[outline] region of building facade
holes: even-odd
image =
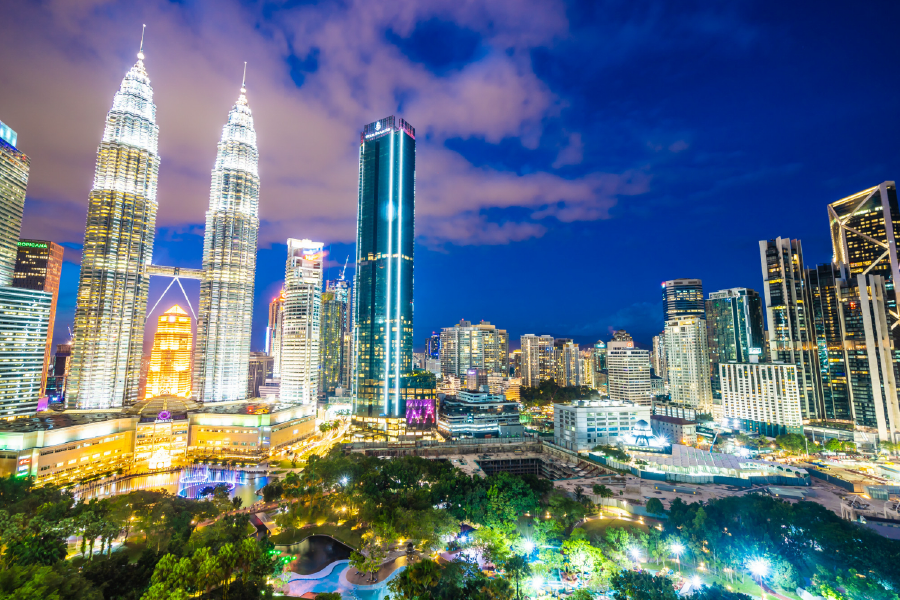
[[[51,403],[59,403],[65,401],[65,396],[71,356],[72,344],[59,344],[52,363],[52,373],[48,376],[46,386],[45,392]]]
[[[355,326],[354,352],[356,359],[354,387],[354,422],[366,429],[378,430],[389,428],[388,420],[392,418],[399,426],[405,415],[405,400],[401,391],[402,379],[412,371],[413,276],[415,221],[415,129],[403,119],[392,116],[366,125],[360,136],[358,223],[354,319]]]
[[[627,402],[642,406],[649,406],[651,402],[650,358],[649,351],[632,347],[634,342],[621,342],[611,341],[608,346],[607,358],[608,362],[607,379],[607,389],[610,400],[621,402]]]
[[[284,302],[284,290],[282,290],[277,297],[272,300],[269,304],[268,311],[268,321],[266,333],[266,353],[273,358],[273,375],[280,378],[281,364],[281,354],[282,326]]]
[[[721,363],[720,368],[723,403],[723,416],[745,430],[776,436],[782,433],[801,433],[803,424],[801,384],[798,366],[790,364],[755,363]]]
[[[345,378],[346,364],[349,360],[349,348],[345,346],[349,336],[348,324],[349,302],[349,287],[345,281],[328,281],[327,290],[322,294],[321,309],[319,375],[319,393],[332,393],[339,387],[344,387],[347,382]],[[345,284],[337,289],[334,284]]]
[[[265,385],[267,380],[273,378],[273,371],[274,359],[265,352],[251,352],[250,356],[248,376],[248,398],[260,398],[260,387]]]
[[[27,186],[30,170],[30,161],[27,155],[17,149],[17,133],[0,120],[0,286],[8,286],[13,284],[13,275],[17,257],[19,239]]]
[[[668,377],[665,342],[665,332],[663,331],[658,335],[653,337],[651,355],[651,365],[656,376],[660,377],[664,382],[668,381]]]
[[[524,436],[524,428],[520,422],[519,404],[502,395],[481,391],[460,390],[455,396],[447,396],[441,399],[438,412],[437,427],[443,435],[452,439],[473,438],[519,437]]]
[[[577,387],[582,385],[582,372],[580,352],[579,346],[570,339],[556,339],[554,342],[554,349],[555,379],[557,384],[562,387]]]
[[[321,308],[323,277],[324,244],[306,239],[302,240],[289,239],[284,288],[285,296],[284,306],[280,400],[285,403],[302,404],[314,410],[318,395],[319,359],[321,335]]]
[[[521,371],[522,385],[526,387],[538,387],[542,381],[555,377],[554,354],[554,337],[546,335],[539,336],[532,334],[527,334],[520,337],[521,363]]]
[[[192,381],[191,375],[193,339],[191,317],[176,304],[162,314],[158,319],[147,379],[145,398],[153,398],[164,395],[190,398]]]
[[[702,285],[702,281],[698,279],[676,279],[663,282],[662,287],[663,313],[663,320],[667,321],[687,317],[705,318],[705,308]]]
[[[758,360],[764,361],[765,341],[762,300],[756,291],[744,288],[733,288],[711,293],[706,303],[706,320],[712,393],[715,404],[721,404],[721,385],[719,377],[719,364],[726,362],[750,362],[751,355],[756,356]]]
[[[52,295],[48,292],[4,286],[0,286],[0,355],[3,359],[0,363],[0,420],[29,416],[36,412],[43,387],[44,359]]]
[[[21,288],[43,291],[51,294],[51,303],[48,329],[45,348],[44,368],[41,379],[45,382],[40,395],[44,395],[45,385],[52,358],[52,342],[59,288],[64,252],[63,247],[53,242],[40,240],[19,240],[17,248],[17,254],[12,286]]]
[[[768,329],[768,356],[770,361],[796,365],[800,397],[802,418],[807,421],[822,418],[822,395],[819,372],[818,351],[810,308],[813,304],[805,271],[800,241],[781,238],[759,241]]]
[[[441,375],[463,376],[472,368],[479,369],[486,373],[509,374],[509,349],[507,332],[485,321],[473,325],[470,321],[462,320],[452,327],[443,328],[440,335],[439,350]]]
[[[246,95],[246,88],[242,85],[238,100],[231,109],[223,129],[211,178],[210,205],[207,212],[204,238],[203,269],[197,325],[197,339],[194,367],[194,393],[200,402],[236,401],[246,398],[259,220],[259,194],[258,151],[253,119]]]
[[[144,271],[152,262],[157,207],[156,194],[159,163],[156,113],[150,81],[140,52],[136,63],[127,73],[109,111],[97,158],[94,181],[90,194],[74,322],[73,354],[66,399],[71,405],[86,409],[111,408],[133,403],[138,399],[140,372],[149,278]]]
[[[628,436],[639,420],[650,422],[650,407],[611,399],[612,400],[590,401],[581,400],[568,404],[554,404],[554,444],[576,452],[590,451],[596,445],[615,445]]]
[[[714,409],[709,371],[709,358],[706,323],[704,319],[694,316],[670,320],[666,322],[665,336],[670,400],[674,402],[701,408],[706,412],[713,413]]]
[[[697,435],[696,428],[699,423],[682,418],[662,415],[652,415],[650,419],[651,428],[654,434],[660,437],[663,437],[671,443],[687,445],[692,445],[696,443],[697,439]]]

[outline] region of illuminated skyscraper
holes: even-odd
[[[247,390],[254,283],[259,222],[258,213],[259,193],[258,154],[252,116],[246,97],[246,89],[242,86],[239,98],[229,113],[219,144],[211,182],[210,207],[206,215],[203,262],[204,275],[201,286],[194,365],[194,390],[197,400],[204,402],[244,400]]]
[[[45,350],[41,395],[43,395],[50,366],[53,333],[64,251],[62,246],[49,241],[33,240],[20,240],[18,244],[16,262],[13,277],[13,286],[18,288],[40,290],[51,294],[51,302]]]
[[[322,290],[323,244],[306,240],[289,239],[285,278],[281,376],[280,401],[310,405],[314,412],[318,392],[321,303]]]
[[[406,413],[402,390],[403,380],[412,370],[413,290],[413,269],[415,221],[415,129],[404,120],[391,116],[366,125],[360,136],[358,226],[355,296],[355,351],[356,359],[354,420],[371,429],[399,426]]]
[[[349,299],[350,295],[349,282],[342,280],[327,281],[326,290],[322,295],[321,308],[321,316],[319,376],[319,392],[334,392],[337,387],[345,387],[348,382],[346,365],[350,362],[349,343],[350,324],[349,313],[350,308]]]
[[[466,377],[469,370],[475,368],[487,374],[497,374],[508,376],[509,370],[509,354],[508,333],[485,321],[475,324],[463,319],[452,327],[443,328],[438,342],[441,374],[462,378]]]
[[[702,281],[698,279],[676,279],[668,281],[662,283],[663,317],[664,321],[694,316],[705,319],[705,308],[702,287]]]
[[[744,288],[734,288],[711,293],[706,303],[708,345],[711,381],[714,404],[720,405],[722,397],[719,365],[727,362],[740,363],[750,363],[752,355],[758,361],[764,360],[765,340],[762,300],[756,291]]]
[[[30,169],[30,159],[16,147],[17,141],[17,133],[0,121],[0,286],[12,286],[13,272],[16,261],[17,248],[20,232],[27,185]]]
[[[554,352],[554,340],[553,336],[543,335],[525,334],[520,337],[520,346],[522,359],[521,374],[523,387],[538,387],[542,381],[555,377],[555,369],[553,360]]]
[[[191,364],[192,342],[191,317],[176,304],[159,317],[147,378],[146,399],[166,395],[191,397]]]
[[[157,151],[158,129],[152,88],[143,62],[143,52],[138,52],[138,60],[125,76],[108,115],[98,154],[93,185],[90,193],[74,325],[73,353],[66,401],[82,409],[115,407],[137,401],[149,278],[144,272],[145,267],[151,264],[157,208],[156,193],[159,162]]]

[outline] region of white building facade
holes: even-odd
[[[665,327],[666,363],[671,401],[703,409],[704,412],[711,412],[713,408],[706,323],[704,319],[697,317],[686,317],[667,321]]]
[[[590,451],[595,445],[614,445],[626,438],[639,420],[650,421],[651,413],[649,406],[643,406],[630,402],[622,402],[611,400],[589,401],[582,400],[567,404],[554,404],[554,444],[578,452]]]
[[[649,406],[652,400],[651,391],[650,362],[650,355],[649,351],[633,347],[633,342],[621,342],[613,341],[608,344],[607,354],[608,376],[607,387],[610,400],[630,402],[644,406]]]
[[[314,410],[318,392],[318,374],[320,335],[320,319],[324,253],[322,243],[305,240],[289,239],[286,265],[282,327],[282,352],[280,400],[284,402],[308,405]]]
[[[789,428],[800,428],[803,424],[797,366],[792,364],[750,363],[724,363],[719,366],[722,384],[723,416],[727,419],[731,419],[783,426]]]

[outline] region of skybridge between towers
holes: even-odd
[[[196,320],[196,316],[189,299],[179,279],[190,279],[203,281],[204,277],[204,273],[202,269],[196,269],[180,267],[174,267],[154,265],[148,265],[145,270],[145,275],[150,276],[159,276],[171,278],[171,281],[152,309],[146,313],[145,322],[155,310],[172,285],[177,282],[184,296],[190,310]]]

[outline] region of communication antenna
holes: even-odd
[[[140,46],[138,57],[141,60],[143,60],[144,56],[142,51],[146,24],[142,24],[142,32]]]
[[[247,63],[245,60],[244,64],[244,68],[242,82],[242,89],[245,88],[246,74]]]

